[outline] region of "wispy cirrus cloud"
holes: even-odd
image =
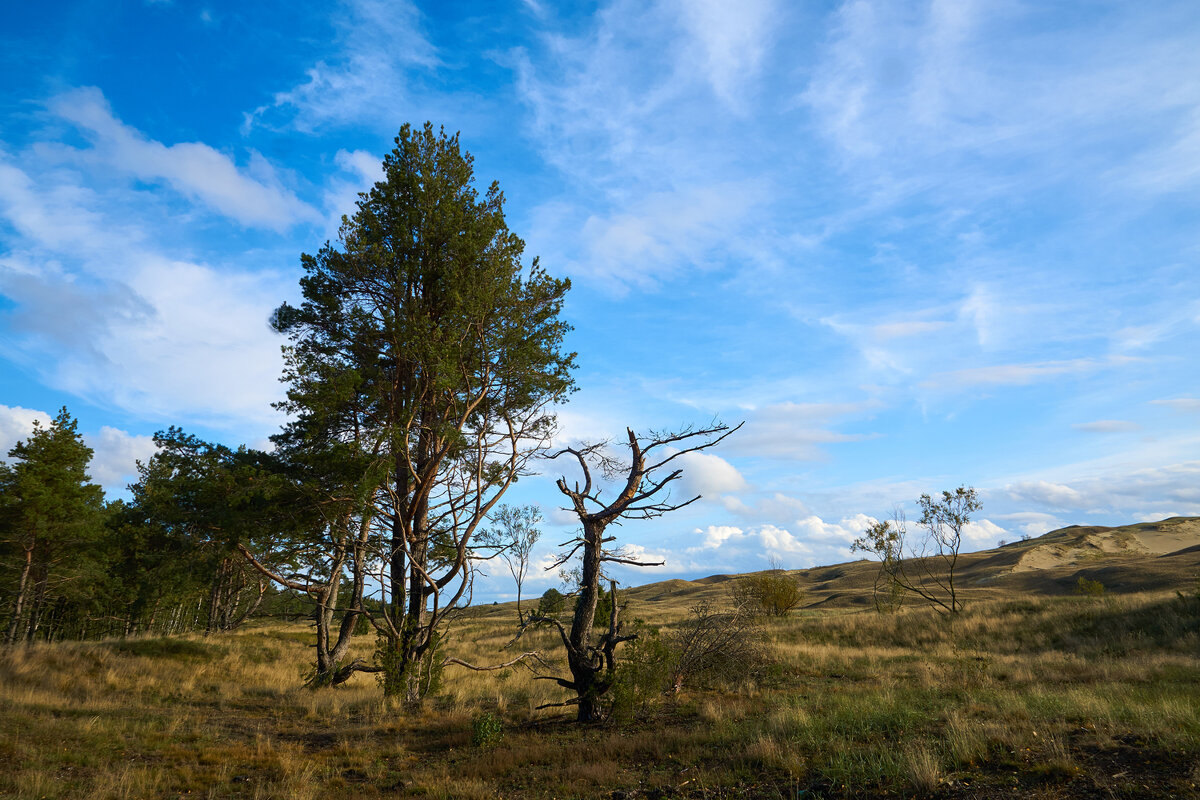
[[[1200,398],[1184,397],[1151,400],[1150,403],[1156,405],[1165,406],[1181,412],[1200,412]]]
[[[1072,429],[1090,433],[1115,433],[1130,432],[1140,430],[1141,426],[1135,422],[1124,420],[1098,420],[1090,422],[1073,424]]]
[[[729,452],[740,455],[803,461],[825,460],[828,456],[823,445],[866,440],[878,435],[874,433],[849,433],[836,430],[834,426],[842,418],[866,415],[874,405],[870,403],[800,403],[786,402],[763,407],[747,414],[745,427],[727,444]]]
[[[921,383],[924,387],[942,390],[958,390],[988,386],[1022,386],[1062,377],[1088,374],[1129,363],[1134,359],[1111,357],[1106,359],[1094,358],[1084,358],[1017,364],[1001,364],[970,368],[935,374]]]
[[[422,30],[421,13],[415,4],[406,0],[344,0],[332,18],[334,47],[327,57],[307,69],[303,81],[274,95],[271,103],[260,106],[245,116],[244,132],[256,126],[291,127],[304,132],[312,132],[324,126],[345,126],[363,122],[378,123],[383,119],[382,109],[395,107],[412,97],[411,76],[413,72],[429,72],[441,64],[437,50]]]
[[[712,89],[726,106],[736,109],[745,109],[744,95],[756,77],[766,52],[772,45],[773,35],[785,10],[771,0],[751,0],[734,6],[715,0],[679,0],[678,7],[681,21],[702,56],[698,59]]]

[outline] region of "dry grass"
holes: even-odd
[[[272,625],[223,637],[43,645],[0,654],[0,796],[19,798],[340,798],[412,796],[455,798],[649,796],[723,797],[876,796],[1198,797],[1200,772],[1200,602],[1149,594],[1101,601],[1072,598],[975,603],[953,624],[920,607],[882,616],[868,611],[808,611],[768,623],[780,668],[765,681],[737,692],[688,694],[627,725],[577,729],[562,712],[534,708],[562,698],[561,690],[520,668],[493,673],[448,672],[444,691],[416,712],[386,701],[370,676],[361,675],[336,690],[311,691],[299,687],[310,653],[305,626]],[[510,609],[488,607],[453,630],[450,646],[456,655],[476,663],[500,660],[513,629]],[[485,709],[504,719],[505,735],[495,748],[471,746],[471,719]],[[552,638],[544,632],[521,642],[554,653]],[[687,614],[682,608],[662,608],[667,623]],[[369,656],[372,643],[364,636],[355,655]]]

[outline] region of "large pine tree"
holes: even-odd
[[[416,698],[427,683],[438,625],[469,589],[472,537],[500,497],[550,435],[554,419],[547,407],[570,391],[574,355],[562,351],[568,326],[558,318],[569,282],[549,277],[537,264],[522,265],[524,242],[506,228],[502,193],[494,182],[481,197],[475,189],[471,155],[460,150],[459,140],[426,124],[420,131],[405,125],[384,161],[384,178],[360,198],[357,212],[342,225],[340,246],[328,244],[315,255],[303,255],[302,306],[282,306],[275,314],[275,327],[291,336],[288,408],[296,417],[282,441],[350,441],[375,464],[363,469],[379,476],[372,515],[381,528],[376,555],[382,563],[387,602],[373,619],[385,639],[381,653],[388,691]]]

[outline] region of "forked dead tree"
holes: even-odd
[[[607,442],[562,449],[549,457],[574,456],[582,472],[582,483],[569,484],[564,477],[557,481],[558,489],[571,500],[571,509],[581,522],[581,535],[563,544],[567,549],[552,568],[560,566],[577,553],[582,553],[580,590],[569,630],[555,618],[533,614],[531,622],[555,625],[567,654],[571,678],[544,676],[576,694],[572,699],[556,705],[577,705],[577,721],[591,722],[599,719],[599,701],[612,685],[616,666],[615,652],[618,645],[637,637],[623,633],[615,581],[610,581],[613,594],[612,609],[604,631],[597,640],[593,634],[603,563],[614,563],[638,566],[654,566],[663,562],[647,562],[631,557],[620,548],[610,546],[616,537],[605,533],[608,528],[624,519],[651,519],[684,507],[699,499],[699,495],[678,501],[672,499],[669,487],[682,476],[682,469],[672,463],[685,454],[711,448],[740,428],[715,422],[704,428],[686,428],[677,432],[650,432],[642,437],[627,428],[629,460],[625,465],[606,452]],[[592,472],[598,470],[605,479],[624,480],[615,498],[608,502],[600,500],[601,489]]]

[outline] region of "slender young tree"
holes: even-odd
[[[971,515],[982,508],[974,488],[960,487],[952,492],[943,490],[940,501],[925,493],[917,502],[922,514],[919,521],[924,535],[914,536],[910,534],[903,511],[897,507],[892,520],[875,523],[850,548],[875,556],[880,562],[880,571],[875,583],[876,606],[881,609],[886,606],[880,602],[881,585],[889,593],[909,593],[923,599],[941,612],[953,617],[963,610],[963,602],[957,580],[957,564],[963,543],[964,528],[970,523]]]
[[[484,531],[480,539],[481,546],[495,549],[494,556],[499,556],[506,564],[516,584],[518,620],[523,625],[525,620],[521,607],[522,586],[527,575],[533,548],[542,536],[537,526],[543,520],[536,505],[519,506],[501,505],[491,518],[493,526]]]
[[[404,126],[383,163],[384,178],[360,198],[355,215],[343,220],[339,243],[302,257],[304,302],[298,308],[285,304],[275,312],[274,326],[290,337],[287,408],[302,428],[358,440],[373,462],[363,472],[381,475],[372,497],[380,535],[371,537],[383,597],[371,619],[382,637],[380,657],[386,692],[417,700],[427,685],[439,628],[470,594],[473,538],[501,496],[548,440],[555,421],[549,407],[569,392],[574,355],[562,350],[568,326],[558,317],[569,282],[550,278],[537,264],[522,265],[524,243],[505,226],[502,193],[494,182],[481,197],[475,188],[472,158],[460,149],[459,140],[426,124],[422,130]]]
[[[560,566],[579,552],[582,558],[578,597],[569,630],[554,617],[534,615],[533,622],[556,626],[567,655],[571,678],[545,676],[576,695],[561,705],[577,704],[577,721],[590,723],[599,719],[601,698],[611,687],[616,671],[615,653],[617,646],[637,636],[623,633],[615,581],[610,581],[611,607],[605,630],[598,639],[592,637],[605,562],[639,566],[654,566],[663,562],[643,562],[610,545],[616,538],[605,531],[625,519],[651,519],[684,507],[700,499],[700,495],[677,501],[672,499],[668,487],[682,476],[682,469],[671,464],[680,456],[712,447],[741,427],[715,423],[703,428],[686,428],[677,432],[653,432],[641,437],[627,428],[628,462],[623,464],[606,453],[607,442],[559,450],[551,457],[574,456],[582,473],[583,483],[568,484],[566,478],[558,478],[557,487],[569,500],[582,528],[579,536],[563,545],[569,548],[554,566]],[[614,498],[607,502],[600,500],[601,487],[592,474],[597,470],[606,478],[624,478]]]

